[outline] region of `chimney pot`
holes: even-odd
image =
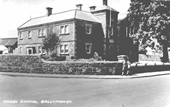
[[[107,4],[107,0],[103,0],[103,5],[107,5],[105,6],[109,5]]]
[[[82,4],[77,4],[76,6],[78,10],[82,10]]]
[[[89,9],[90,7],[90,11],[91,11],[95,10],[96,6],[90,6]]]
[[[50,16],[52,13],[52,9],[54,8],[48,7],[46,8],[47,12],[47,16]]]

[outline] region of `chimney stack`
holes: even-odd
[[[82,10],[82,4],[78,4],[76,5],[77,9],[78,10]]]
[[[103,0],[103,5],[107,5],[105,6],[109,5],[107,4],[107,0]]]
[[[47,16],[50,16],[52,13],[52,9],[54,8],[48,7],[46,8],[47,12]]]
[[[90,6],[89,9],[90,7],[90,11],[91,11],[95,10],[96,6]]]

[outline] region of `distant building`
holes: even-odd
[[[13,54],[14,51],[17,47],[17,38],[0,38],[0,54]]]
[[[107,0],[103,0],[103,4],[101,7],[91,6],[90,8],[90,12],[84,11],[82,9],[82,4],[80,4],[76,5],[76,9],[66,11],[54,14],[52,14],[52,8],[48,7],[46,16],[39,17],[30,19],[19,27],[18,28],[18,49],[19,54],[37,54],[42,53],[42,49],[41,47],[42,41],[44,37],[51,33],[56,33],[59,37],[61,42],[59,47],[58,48],[58,55],[63,56],[71,57],[73,56],[77,58],[89,58],[93,56],[94,52],[96,52],[104,58],[109,60],[109,57],[113,57],[109,54],[111,53],[111,48],[115,48],[113,52],[117,53],[117,45],[116,41],[117,35],[117,20],[118,12],[107,5]]]
[[[119,50],[119,54],[126,55],[128,56],[131,62],[138,62],[139,56],[138,57],[139,51],[139,43],[135,38],[134,40],[129,36],[133,36],[132,35],[134,31],[134,29],[130,26],[129,25],[129,20],[128,22],[127,17],[125,17],[125,18],[118,21],[118,39],[119,43],[118,44]]]

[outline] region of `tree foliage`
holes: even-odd
[[[136,39],[138,40],[140,44],[140,48],[152,47],[153,49],[157,49],[157,47],[155,45],[156,41],[157,42],[161,45],[158,46],[165,46],[167,47],[167,44],[169,44],[170,38],[170,29],[169,31],[170,25],[170,3],[169,1],[157,0],[131,0],[131,2],[130,7],[128,11],[129,11],[127,18],[128,25],[131,26],[132,30],[132,35],[131,37]],[[167,50],[167,48],[162,48],[163,49]],[[162,51],[165,52],[167,51]]]
[[[54,33],[50,34],[48,34],[44,39],[43,38],[42,49],[44,49],[48,52],[46,53],[50,53],[54,51],[54,49],[55,51],[60,42],[59,37],[60,36],[58,36]]]

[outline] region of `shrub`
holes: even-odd
[[[93,61],[89,62],[88,60],[82,61],[47,61],[41,60],[41,57],[46,58],[46,56],[44,55],[36,56],[38,55],[0,55],[0,68],[1,72],[13,72],[32,73],[40,73],[45,74],[43,73],[50,74],[70,74],[83,75],[81,74],[92,75],[98,74],[101,75],[109,75],[112,73],[109,73],[108,68],[112,69],[111,70],[116,67],[116,68],[120,70],[122,65],[121,63],[115,62],[97,61]],[[62,60],[66,58],[65,57],[56,57],[61,59]]]

